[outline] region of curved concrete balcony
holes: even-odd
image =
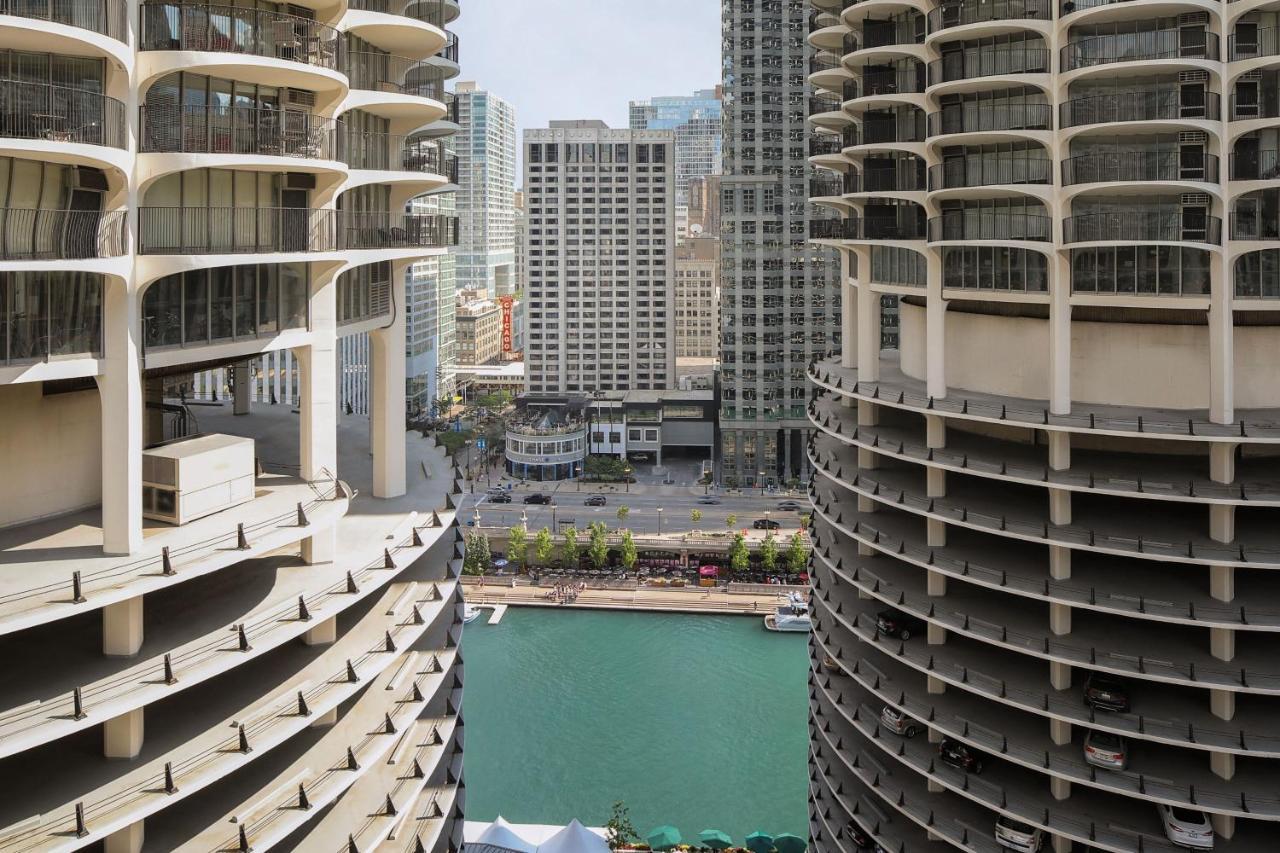
[[[1097,36],[1070,42],[1060,49],[1060,67],[1062,74],[1104,66],[1132,63],[1168,62],[1168,70],[1176,70],[1182,64],[1189,68],[1206,67],[1205,63],[1218,61],[1219,55],[1219,42],[1217,33],[1205,32],[1203,42],[1188,41],[1178,29],[1168,29],[1131,34]]]
[[[443,146],[418,135],[409,136],[378,133],[349,134],[345,137],[343,156],[351,170],[343,186],[344,191],[363,184],[389,184],[409,187],[424,192],[456,183],[458,178],[458,161],[456,156],[446,151]]]
[[[1229,159],[1229,181],[1258,182],[1250,186],[1242,186],[1233,190],[1241,194],[1274,186],[1276,181],[1280,181],[1280,149],[1263,149],[1246,152],[1233,152]]]
[[[1273,26],[1258,28],[1254,34],[1246,40],[1233,33],[1227,36],[1227,60],[1234,63],[1241,63],[1239,71],[1249,71],[1273,66],[1277,61],[1276,57],[1280,57],[1280,29]]]
[[[1027,75],[1048,75],[1051,63],[1051,54],[1048,48],[1018,45],[988,50],[956,52],[928,63],[930,93],[949,93],[953,91],[977,91],[984,87],[961,85],[969,81],[978,81],[990,78],[989,85],[995,85],[1002,81],[1017,81],[1019,85],[1026,81]]]
[[[1079,405],[1072,414],[1051,413],[1045,401],[1008,397],[954,389],[945,400],[929,397],[924,382],[907,376],[892,361],[881,365],[881,379],[874,382],[858,382],[856,369],[841,367],[836,359],[816,361],[809,371],[810,380],[821,387],[845,397],[860,399],[903,410],[992,424],[1003,423],[1051,431],[1075,432],[1128,437],[1155,437],[1172,440],[1280,444],[1280,413],[1273,410],[1238,410],[1239,420],[1231,423],[1216,423],[1209,420],[1204,410],[1174,410],[1098,405]]]
[[[967,211],[957,214],[946,214],[929,219],[929,243],[950,242],[967,243],[980,242],[1002,243],[1030,241],[1041,242],[1052,242],[1052,218],[1040,215],[1004,213],[984,211]]]
[[[1024,187],[1028,185],[1051,185],[1053,181],[1053,162],[1047,158],[994,159],[987,157],[965,157],[953,158],[929,168],[929,192],[986,187]],[[1009,191],[1022,193],[1021,189]]]
[[[339,244],[341,249],[385,250],[420,249],[439,249],[458,244],[458,218],[442,215],[394,214],[383,212],[361,212],[341,211],[339,218]]]
[[[357,108],[376,116],[410,124],[414,128],[426,126],[447,116],[449,110],[445,105],[445,75],[442,70],[410,57],[363,51],[347,51],[346,66],[351,90],[344,101],[340,113]]]
[[[1196,183],[1218,184],[1219,179],[1219,163],[1217,155],[1207,154],[1192,156],[1175,149],[1171,151],[1116,151],[1068,157],[1062,161],[1062,184],[1066,186],[1097,183],[1111,184],[1137,182]]]
[[[1222,236],[1222,221],[1220,217],[1208,216],[1193,225],[1184,222],[1177,212],[1171,214],[1160,211],[1137,209],[1123,212],[1084,214],[1063,218],[1063,243],[1171,243],[1176,244],[1197,243],[1220,249]]]
[[[863,166],[860,171],[846,173],[843,177],[842,193],[846,195],[870,195],[894,197],[899,194],[917,201],[923,201],[918,196],[926,191],[926,183],[924,169],[915,168],[915,162],[908,162],[885,168]]]
[[[1063,129],[1097,125],[1157,122],[1170,122],[1199,128],[1207,122],[1219,122],[1221,98],[1217,93],[1209,92],[1203,104],[1183,103],[1178,89],[1172,88],[1164,91],[1150,92],[1125,92],[1068,99],[1059,105],[1060,124]]]
[[[0,20],[12,44],[26,50],[73,56],[93,56],[111,60],[128,74],[134,67],[135,54],[128,42],[128,4],[119,0],[26,0],[20,3],[9,2],[0,7]]]
[[[954,33],[948,33],[948,39],[1006,32],[1016,28],[1026,28],[1038,24],[1053,21],[1053,9],[1049,0],[998,0],[992,3],[973,2],[973,0],[948,0],[944,4],[931,10],[928,15],[930,41],[935,41],[934,36],[958,28],[964,28]]]
[[[925,240],[925,226],[922,218],[904,219],[885,217],[875,217],[865,218],[856,216],[840,220],[811,220],[810,225],[810,239],[816,240],[871,241],[896,240]]]
[[[128,128],[125,105],[120,101],[95,91],[42,83],[3,79],[0,89],[0,152],[9,156],[72,165],[85,165],[109,170],[110,177],[122,185],[132,166],[132,156],[127,152]]]
[[[102,211],[0,208],[0,262],[41,262],[114,258],[123,257],[128,249],[127,214],[125,210]],[[15,269],[30,269],[36,265],[31,263],[17,263],[12,265]],[[0,268],[11,266],[0,263]]]
[[[1232,211],[1229,222],[1230,226],[1229,235],[1231,240],[1240,241],[1274,241],[1280,238],[1280,223],[1252,211],[1247,213],[1236,211]]]
[[[348,4],[350,9],[410,18],[442,29],[459,16],[460,8],[458,0],[354,0]]]
[[[263,207],[173,207],[143,206],[138,208],[138,255],[183,255],[302,254],[333,251],[337,248],[336,211],[327,209]]]
[[[1053,129],[1053,113],[1051,105],[1029,103],[993,104],[989,102],[963,103],[958,109],[931,113],[927,117],[929,137],[960,134],[992,134],[998,137],[1026,138],[1041,139],[1045,134],[1032,133],[1038,131],[1049,131]],[[948,144],[958,144],[961,142],[948,140]],[[982,141],[965,139],[965,143]]]
[[[127,34],[127,11],[126,4],[117,0],[47,0],[37,0],[37,2],[9,3],[0,8],[0,14],[85,30],[124,42]]]

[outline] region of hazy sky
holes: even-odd
[[[720,0],[462,0],[463,15],[450,26],[459,36],[462,74],[456,80],[470,80],[514,104],[519,129],[545,127],[554,119],[598,118],[617,128],[628,127],[628,102],[658,95],[677,95],[715,86],[720,81]]]

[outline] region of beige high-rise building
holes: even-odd
[[[1280,477],[1280,392],[1273,356],[1280,348],[1280,228],[1276,163],[1276,10],[1266,3],[961,2],[935,4],[818,3],[812,18],[810,80],[822,91],[810,103],[813,204],[839,213],[837,221],[812,223],[812,238],[842,255],[843,347],[810,366],[814,521],[810,829],[817,850],[1110,851],[1270,851],[1280,834],[1275,782],[1280,766],[1274,602]],[[881,299],[900,296],[900,351],[882,350]]]
[[[683,240],[676,246],[674,319],[676,358],[716,359],[719,349],[719,305],[720,243],[718,237],[697,237]]]
[[[242,8],[109,0],[6,7],[0,30],[7,37],[0,265],[0,654],[5,686],[0,709],[0,848],[7,851],[357,849],[457,850],[461,840],[461,678],[455,473],[439,448],[406,433],[405,269],[415,260],[442,255],[456,239],[456,221],[446,215],[404,214],[409,199],[449,184],[449,159],[439,141],[447,111],[441,62],[456,62],[456,44],[445,28],[460,12],[455,0]],[[372,386],[369,417],[346,417],[338,403],[339,341],[367,331]],[[195,374],[226,370],[231,397],[192,406]]]

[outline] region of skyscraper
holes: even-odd
[[[1280,814],[1274,807],[1277,666],[1264,612],[1272,610],[1280,398],[1273,368],[1280,294],[1275,138],[1275,41],[1260,35],[1274,13],[1217,6],[1025,2],[1014,4],[961,1],[921,10],[823,2],[814,12],[814,82],[831,93],[814,101],[813,161],[831,171],[814,198],[842,219],[812,223],[813,237],[846,257],[843,347],[813,366],[813,671],[811,681],[811,836],[821,852],[875,843],[888,850],[1265,850],[1275,847]],[[901,293],[900,352],[881,351],[880,297]]]
[[[492,297],[515,292],[514,197],[516,182],[516,120],[514,108],[499,96],[479,88],[475,82],[459,82],[455,90],[460,128],[456,140],[459,168],[457,203],[461,233],[459,246],[455,256],[458,289],[484,288]]]
[[[790,482],[803,477],[807,468],[804,440],[807,429],[805,367],[811,358],[831,350],[839,339],[839,269],[834,251],[807,243],[810,219],[827,215],[809,208],[808,182],[813,173],[805,146],[806,99],[811,88],[806,78],[806,63],[813,50],[806,43],[808,10],[803,0],[722,0],[725,119],[724,175],[721,180],[722,285],[721,290],[721,441],[718,479],[726,485]]]
[[[722,170],[722,102],[719,88],[696,91],[689,96],[663,96],[629,103],[630,127],[634,130],[671,130],[675,138],[676,206],[682,208],[689,206],[688,185],[691,178],[720,174]]]
[[[529,392],[558,393],[669,388],[675,383],[674,328],[671,317],[674,298],[674,134],[670,131],[613,130],[601,121],[553,121],[548,129],[525,130],[524,183],[527,214],[527,261],[528,265],[526,379]]]

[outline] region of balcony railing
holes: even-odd
[[[1238,152],[1230,154],[1230,180],[1273,180],[1280,179],[1280,151],[1273,149],[1267,149],[1244,153]]]
[[[1251,37],[1242,40],[1235,34],[1228,36],[1228,57],[1230,61],[1234,61],[1280,54],[1280,29],[1274,28],[1261,28]]]
[[[952,159],[929,168],[929,191],[947,189],[1001,185],[1042,184],[1052,183],[1052,161],[1046,158],[995,159],[984,157]]]
[[[820,51],[811,56],[808,62],[809,73],[814,73],[833,70],[837,69],[841,67],[841,61],[839,57],[833,53],[824,51]]]
[[[848,32],[843,36],[842,46],[843,52],[847,54],[855,52],[861,49],[859,34],[855,32]]]
[[[1229,99],[1229,115],[1231,121],[1242,120],[1269,119],[1280,117],[1280,98],[1275,90],[1264,90],[1260,94],[1242,98],[1236,94],[1232,94]]]
[[[915,113],[915,118],[907,121],[893,119],[879,120],[864,114],[863,127],[852,126],[846,127],[842,133],[844,146],[849,147],[859,145],[882,144],[902,142],[921,142],[925,141],[926,127],[925,116],[921,113]]]
[[[1132,209],[1124,211],[1078,215],[1063,220],[1063,239],[1065,243],[1116,241],[1121,242],[1193,242],[1221,244],[1222,221],[1219,217],[1207,216],[1193,219],[1178,211],[1156,211]]]
[[[1207,154],[1195,155],[1176,150],[1164,151],[1132,151],[1097,153],[1068,158],[1062,162],[1062,185],[1110,182],[1156,181],[1206,181],[1215,184],[1218,180],[1218,159],[1216,155]]]
[[[442,28],[452,19],[448,14],[449,4],[443,0],[351,0],[349,7],[355,10],[376,12],[407,17]]]
[[[1244,212],[1236,211],[1230,214],[1230,238],[1237,240],[1275,240],[1280,239],[1280,222],[1273,213],[1269,217],[1257,211]]]
[[[457,34],[450,31],[447,35],[447,40],[445,45],[435,56],[451,62],[457,64],[460,58],[459,41]]]
[[[833,135],[816,135],[810,137],[808,143],[809,156],[830,155],[841,154],[842,141],[841,137]]]
[[[279,156],[313,159],[340,159],[339,124],[333,120],[298,111],[222,105],[145,104],[141,106],[140,150],[145,153],[216,153]]]
[[[13,80],[0,80],[0,137],[47,140],[53,142],[98,145],[124,149],[127,139],[124,103],[96,92],[48,84]]]
[[[822,113],[833,112],[840,112],[842,108],[842,100],[838,96],[832,95],[815,95],[808,98],[808,108],[810,116]]]
[[[445,75],[442,70],[410,58],[369,51],[348,51],[346,57],[346,71],[353,89],[387,92],[391,92],[439,100],[443,100]]]
[[[1052,217],[1032,214],[989,211],[964,211],[931,218],[929,222],[929,241],[1005,240],[1051,241],[1053,224]]]
[[[930,85],[991,76],[1014,75],[1049,72],[1050,51],[1042,46],[1012,46],[979,51],[973,50],[949,53],[943,58],[929,62],[929,79]]]
[[[1217,60],[1219,56],[1218,34],[1198,30],[1182,29],[1170,29],[1130,33],[1121,33],[1102,35],[1071,42],[1060,49],[1060,67],[1065,71],[1111,63],[1183,58],[1194,58]]]
[[[389,170],[428,173],[444,175],[454,184],[457,180],[457,156],[447,152],[440,143],[426,140],[419,137],[379,133],[347,132],[344,137],[343,159],[352,169]]]
[[[408,247],[439,248],[456,245],[458,241],[458,218],[441,215],[394,214],[386,212],[342,212],[339,219],[340,225],[339,243],[342,249],[386,249]]]
[[[905,163],[899,167],[864,167],[861,174],[854,172],[847,173],[844,178],[844,193],[900,192],[924,191],[926,187],[923,172],[915,167],[915,163]]]
[[[1047,104],[1025,103],[995,103],[987,101],[965,102],[957,109],[948,109],[928,115],[929,136],[959,133],[1018,130],[1049,130],[1052,125],[1052,107]]]
[[[88,30],[123,41],[127,28],[127,4],[121,0],[0,0],[0,14],[56,23]]]
[[[124,255],[126,211],[63,210],[0,208],[0,260],[73,260],[116,257]]]
[[[839,25],[840,21],[839,17],[834,13],[825,10],[815,9],[810,12],[809,19],[809,32],[813,31]]]
[[[341,41],[337,30],[310,19],[268,10],[258,10],[242,7],[145,3],[140,8],[141,32],[140,49],[219,52],[270,57],[335,70],[341,67]]]
[[[1137,121],[1192,119],[1219,120],[1221,97],[1216,93],[1205,93],[1203,103],[1184,103],[1182,93],[1175,89],[1141,92],[1123,92],[1072,99],[1060,104],[1060,121],[1063,128],[1095,124]]]
[[[843,194],[844,188],[844,182],[839,178],[811,178],[809,184],[809,194],[811,198],[820,197],[839,196]]]
[[[839,220],[810,220],[810,239],[883,240],[921,240],[925,238],[925,224],[922,218],[901,219],[895,216],[872,216],[866,217],[851,217]]]
[[[138,208],[139,254],[253,254],[333,251],[336,247],[335,211],[300,208],[252,207],[147,207]]]
[[[1037,19],[1047,21],[1052,19],[1052,8],[1048,0],[994,0],[994,2],[949,2],[929,12],[928,19],[931,33],[957,26],[976,23],[994,21]]]
[[[861,97],[910,93],[922,93],[926,87],[925,74],[914,67],[885,70],[864,69],[861,80]]]

